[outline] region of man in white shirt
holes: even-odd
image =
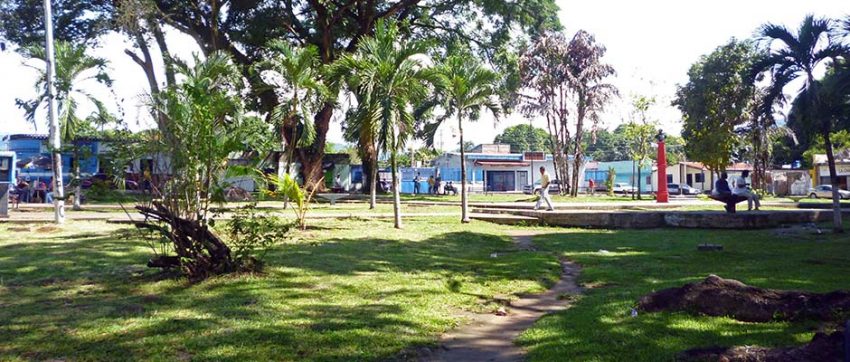
[[[543,201],[545,200],[548,206],[548,211],[554,211],[551,200],[549,194],[549,190],[550,178],[546,170],[542,165],[539,169],[541,174],[541,184],[540,195],[535,207],[534,210],[538,210],[541,206]]]
[[[746,178],[749,176],[749,171],[745,169],[742,173],[740,177],[736,177],[733,182],[732,189],[732,194],[742,196],[747,198],[748,202],[748,210],[753,210],[753,203],[755,203],[755,210],[759,210],[760,206],[760,201],[758,195],[754,194],[747,186]]]

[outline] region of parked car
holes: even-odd
[[[523,192],[526,194],[535,194],[535,195],[539,193],[541,189],[541,184],[539,180],[532,185],[525,185],[523,188]],[[561,189],[559,180],[555,180],[551,180],[549,186],[549,194],[559,194]]]
[[[692,187],[688,185],[683,185],[671,183],[672,184],[668,184],[668,194],[673,195],[697,195],[701,193],[701,191]]]
[[[809,190],[809,197],[814,199],[815,198],[832,198],[832,185],[819,185]],[[850,191],[839,189],[838,191],[841,199],[850,199]]]
[[[637,192],[637,188],[628,184],[629,183],[615,183],[613,187],[613,193],[630,194],[635,193]]]

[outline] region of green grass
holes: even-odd
[[[534,238],[539,246],[567,257],[582,266],[580,281],[589,289],[570,310],[543,318],[521,336],[519,343],[528,349],[531,361],[579,360],[586,361],[647,361],[672,360],[678,352],[695,347],[744,345],[785,346],[804,343],[811,339],[816,324],[808,322],[794,323],[745,323],[726,318],[695,316],[683,313],[651,313],[632,318],[629,312],[639,298],[650,292],[700,280],[710,274],[737,279],[749,284],[764,287],[825,292],[837,289],[850,289],[850,280],[838,276],[850,274],[850,240],[847,236],[802,234],[790,235],[772,231],[706,231],[684,230],[612,231],[575,229]],[[696,245],[702,242],[720,243],[726,248],[721,252],[697,252]]]
[[[494,299],[545,290],[558,276],[557,256],[565,256],[583,266],[579,281],[589,288],[568,310],[544,317],[519,338],[531,361],[593,360],[598,361],[667,361],[684,349],[714,345],[788,346],[808,342],[817,326],[813,323],[744,323],[725,318],[693,316],[683,313],[653,313],[631,318],[628,312],[645,293],[702,279],[711,273],[763,287],[825,291],[850,288],[850,280],[840,277],[850,274],[850,237],[769,231],[633,230],[528,229],[552,233],[533,239],[543,252],[518,252],[505,234],[507,227],[478,222],[461,226],[456,217],[409,219],[403,232],[392,229],[390,220],[314,220],[309,230],[269,252],[265,274],[231,274],[196,284],[143,267],[151,252],[132,230],[101,222],[73,222],[60,229],[0,224],[0,360],[257,360],[376,361],[396,358],[416,346],[435,344],[440,334],[463,323],[462,311],[489,312],[499,307]],[[724,244],[724,252],[704,253],[694,250],[700,241]]]
[[[58,232],[34,227],[28,232],[0,224],[0,360],[72,359],[77,360],[303,360],[386,360],[413,346],[434,344],[440,334],[462,323],[459,311],[485,312],[497,309],[493,297],[541,291],[557,278],[558,264],[552,256],[515,250],[502,228],[480,222],[462,226],[453,218],[408,221],[405,231],[395,231],[389,221],[318,221],[295,241],[273,249],[266,258],[269,266],[264,275],[227,275],[189,286],[182,278],[164,276],[141,266],[151,254],[132,232],[104,223],[73,223]],[[504,251],[498,259],[489,258],[493,251]]]

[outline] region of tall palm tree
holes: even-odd
[[[461,164],[461,179],[462,223],[469,223],[468,207],[466,165],[463,126],[464,119],[477,120],[484,109],[488,110],[498,117],[501,112],[501,107],[496,99],[499,79],[498,74],[482,66],[478,61],[468,54],[451,55],[437,68],[441,79],[440,91],[444,100],[443,105],[446,110],[446,116],[454,115],[457,120],[459,137]]]
[[[360,41],[355,54],[342,57],[334,67],[333,74],[349,74],[349,90],[359,94],[358,116],[354,117],[360,124],[361,130],[375,141],[381,151],[390,153],[394,202],[395,228],[402,228],[400,209],[400,190],[397,160],[398,150],[404,149],[407,140],[414,131],[413,105],[425,98],[429,92],[428,83],[436,81],[435,75],[423,64],[421,57],[426,48],[420,43],[399,41],[399,31],[396,23],[379,21],[376,26],[375,36]]]
[[[320,109],[331,93],[323,82],[322,67],[317,48],[313,46],[300,47],[293,47],[289,43],[279,40],[273,40],[268,44],[269,56],[268,60],[259,64],[257,68],[261,74],[269,74],[267,84],[275,90],[281,102],[269,115],[272,121],[280,126],[281,134],[281,146],[286,152],[286,165],[285,172],[289,174],[296,149],[300,146],[306,146],[312,143],[316,134],[311,117]]]
[[[775,90],[769,93],[777,97],[781,96],[785,88],[790,82],[798,79],[802,79],[802,86],[796,96],[799,109],[807,113],[802,118],[812,122],[812,128],[816,128],[824,139],[826,148],[831,180],[833,187],[834,229],[837,233],[843,231],[834,156],[830,136],[833,124],[826,119],[818,119],[819,108],[818,90],[819,84],[814,74],[817,67],[850,54],[850,49],[834,36],[837,25],[834,21],[824,18],[816,18],[812,15],[807,15],[795,33],[783,26],[769,23],[761,26],[760,33],[770,53],[765,59],[754,66],[754,71],[759,72],[770,70],[773,81],[771,87]],[[767,104],[773,104],[773,100],[767,99]]]
[[[362,155],[371,159],[364,161],[364,165],[368,162],[371,166],[367,168],[369,173],[368,177],[370,192],[370,209],[376,209],[378,157],[376,140],[378,133],[378,117],[373,113],[375,112],[374,105],[370,105],[365,102],[366,96],[361,88],[353,80],[349,86],[353,95],[357,102],[357,106],[347,112],[346,117],[346,126],[344,130],[345,139],[351,142],[356,142]]]
[[[86,55],[84,46],[75,46],[67,42],[60,41],[55,43],[55,85],[60,127],[60,134],[64,144],[71,145],[74,159],[73,172],[74,179],[71,184],[75,186],[73,210],[80,210],[82,193],[81,180],[80,156],[82,152],[80,143],[78,139],[85,130],[93,128],[90,119],[109,117],[104,103],[82,88],[92,82],[99,83],[111,88],[112,80],[106,72],[107,60],[97,57]],[[31,66],[39,73],[35,86],[38,96],[28,102],[17,98],[16,104],[25,111],[25,118],[36,126],[36,112],[43,106],[47,107],[47,75],[44,66]],[[35,59],[45,63],[46,56],[45,50],[41,45],[22,48],[22,55],[29,60]],[[88,103],[94,106],[99,116],[85,118],[78,116],[78,108],[83,103]]]

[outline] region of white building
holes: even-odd
[[[697,162],[680,162],[673,165],[666,166],[667,184],[674,184],[687,185],[704,192],[711,191],[716,180],[717,176],[701,163]],[[730,180],[734,177],[739,177],[744,170],[753,171],[752,165],[744,163],[737,163],[727,166],[726,171]],[[651,179],[652,191],[657,190],[658,184],[657,167],[653,164]]]

